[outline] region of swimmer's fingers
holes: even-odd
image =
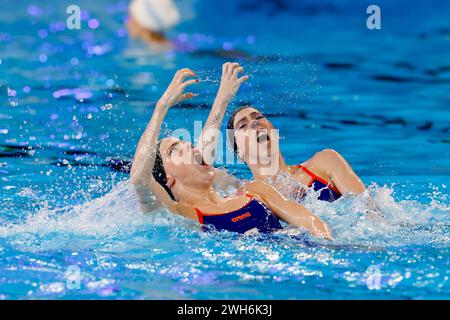
[[[235,68],[239,67],[239,63],[234,63],[228,62],[224,64],[222,69],[223,75],[224,76],[232,76],[233,72]]]
[[[232,75],[233,78],[237,79],[239,73],[243,73],[244,72],[244,68],[238,65],[239,66],[235,68]]]
[[[226,63],[224,63],[222,67],[222,76],[226,75],[227,74],[228,66],[231,64],[228,62]]]
[[[195,76],[195,72],[192,70],[187,68],[183,68],[185,69],[178,70],[175,76],[175,79],[179,82],[183,82],[186,78]]]
[[[187,78],[189,77],[193,77],[195,76],[195,72],[191,70],[190,70],[183,72],[180,76],[179,81],[182,82]]]
[[[228,62],[224,64],[222,70],[222,77],[224,78],[228,78],[228,77],[230,73],[230,69],[232,68],[232,63],[230,62]]]
[[[197,96],[199,95],[191,92],[189,92],[181,95],[181,99],[180,102],[186,100],[191,99],[196,96]]]
[[[176,75],[182,75],[186,73],[195,73],[194,71],[188,68],[184,68],[179,70],[176,72]]]
[[[230,63],[230,64],[227,70],[227,75],[228,73],[229,78],[232,78],[234,74],[234,71],[239,67],[239,63]]]
[[[191,71],[191,70],[187,68],[185,68],[181,69],[177,70],[177,71],[174,76],[174,79],[179,80],[183,75],[184,74],[185,74]]]
[[[189,86],[193,84],[197,83],[201,80],[197,79],[194,79],[186,81],[184,83],[183,82],[181,87],[184,89]]]
[[[242,83],[248,81],[249,77],[248,75],[241,77],[238,79],[239,83]]]

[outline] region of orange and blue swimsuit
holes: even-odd
[[[241,233],[245,233],[253,229],[263,233],[267,233],[283,228],[275,214],[261,202],[250,195],[246,194],[249,200],[243,207],[232,212],[220,214],[204,214],[197,208],[195,208],[199,222],[204,225],[213,225],[218,230],[224,230]]]
[[[332,202],[336,200],[341,197],[341,193],[333,186],[326,181],[322,179],[309,170],[305,167],[301,165],[297,165],[297,167],[303,170],[307,174],[311,177],[311,181],[308,183],[308,187],[312,187],[316,191],[320,191],[320,194],[318,198],[320,200]]]

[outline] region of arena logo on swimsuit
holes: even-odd
[[[249,217],[251,217],[251,213],[249,212],[247,212],[243,214],[238,216],[231,219],[231,221],[235,223],[236,222],[241,221]]]

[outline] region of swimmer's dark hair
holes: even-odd
[[[171,190],[167,185],[167,178],[163,162],[160,151],[161,140],[157,145],[155,161],[152,172],[152,174],[154,178],[165,190],[173,201],[177,201],[176,200]]]
[[[234,135],[234,121],[237,114],[241,111],[247,108],[254,108],[253,106],[249,105],[244,105],[234,110],[229,119],[227,125],[227,140],[229,148],[233,151],[235,155],[239,157],[238,153],[238,149],[236,143]]]

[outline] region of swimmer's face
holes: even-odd
[[[187,186],[187,187],[191,186],[195,187],[201,185],[211,185],[214,173],[212,166],[205,163],[202,156],[198,150],[193,147],[191,143],[185,142],[175,138],[169,138],[162,139],[160,146],[160,152],[167,178],[170,185],[169,187],[178,181]]]
[[[235,141],[239,157],[248,164],[267,164],[271,157],[276,156],[275,153],[278,153],[278,136],[277,136],[273,126],[257,109],[251,107],[240,110],[235,116],[233,125],[234,129]]]

